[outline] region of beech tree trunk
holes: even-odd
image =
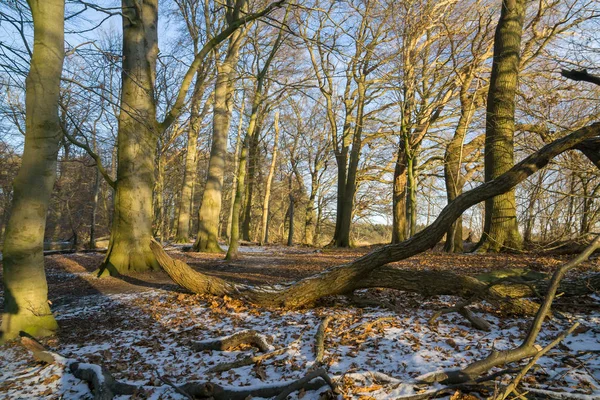
[[[405,141],[402,137],[399,142],[398,153],[397,151],[396,162],[394,173],[393,194],[393,215],[392,238],[392,244],[400,243],[407,238],[406,225],[406,189],[407,185],[406,164]]]
[[[231,237],[231,232],[233,220],[233,216],[235,203],[235,197],[237,189],[237,178],[239,170],[240,146],[243,124],[243,120],[245,104],[245,96],[243,95],[239,114],[240,116],[238,123],[238,127],[237,131],[235,148],[234,153],[234,175],[232,184],[231,195],[230,208],[227,223],[225,235],[229,241]]]
[[[44,268],[43,245],[47,211],[56,175],[57,158],[62,136],[59,115],[60,81],[64,57],[64,0],[28,0],[34,24],[34,41],[29,73],[26,80],[26,134],[21,166],[13,184],[14,192],[10,216],[7,226],[3,252],[4,309],[2,319],[2,341],[13,338],[22,331],[35,336],[52,334],[58,327],[50,309],[47,296],[48,291]]]
[[[520,64],[521,41],[526,5],[526,0],[503,0],[501,14],[495,34],[493,64],[487,102],[485,152],[485,181],[491,181],[510,169],[514,165],[515,97],[518,86],[518,79]],[[485,218],[483,235],[477,247],[478,251],[498,252],[503,249],[518,250],[522,249],[522,239],[518,229],[516,213],[516,205],[514,189],[499,196],[487,200],[485,204]]]
[[[190,114],[190,121],[187,140],[187,146],[182,186],[179,201],[177,225],[176,243],[188,243],[190,236],[189,234],[193,201],[194,183],[196,179],[197,164],[197,149],[199,133],[201,123],[200,106],[204,89],[203,81],[197,77],[193,93]]]
[[[259,133],[262,128],[262,121],[264,116],[259,114],[264,113],[264,109],[257,109],[256,112],[257,113],[255,125],[253,128],[254,132],[250,138],[248,152],[249,157],[248,164],[248,172],[247,170],[248,179],[242,225],[242,236],[244,240],[249,241],[251,240],[250,233],[252,214],[252,208],[256,175],[257,165],[259,161],[258,144],[259,146]]]
[[[430,225],[409,239],[397,244],[391,244],[377,249],[347,264],[332,267],[318,274],[287,285],[253,287],[246,285],[240,285],[194,271],[182,261],[171,259],[157,242],[152,242],[151,247],[160,261],[161,265],[174,281],[185,288],[195,293],[241,297],[256,304],[267,306],[293,308],[310,305],[324,296],[348,293],[363,287],[370,275],[386,264],[411,257],[435,246],[454,222],[465,210],[482,201],[509,191],[528,177],[548,164],[553,158],[575,146],[582,141],[600,135],[600,122],[580,129],[549,144],[525,159],[500,176],[460,195],[443,209],[437,219]],[[376,284],[380,286],[386,286],[385,279],[377,279]],[[419,282],[418,277],[409,281]]]
[[[230,260],[237,258],[238,254],[240,234],[240,219],[242,200],[244,193],[246,173],[248,150],[250,138],[249,132],[247,132],[242,146],[238,168],[237,183],[234,200],[233,199],[234,207],[233,205],[232,221],[230,235],[229,247],[225,259]]]
[[[314,243],[314,236],[316,219],[315,206],[315,202],[317,194],[319,188],[318,175],[316,170],[311,176],[311,188],[309,197],[307,202],[306,209],[304,229],[304,243],[309,246],[312,246]]]
[[[157,26],[158,22],[158,0],[143,0],[140,5],[136,0],[123,0],[123,54],[121,106],[119,117],[117,177],[113,219],[109,247],[105,260],[100,268],[99,276],[107,272],[112,275],[125,274],[134,271],[142,271],[159,268],[155,257],[146,245],[152,238],[154,172],[159,130],[156,120],[156,106],[154,96],[155,70],[158,51]]]
[[[245,34],[243,30],[238,30],[230,36],[225,60],[219,65],[214,95],[214,110],[212,143],[208,168],[208,175],[202,198],[202,203],[198,213],[199,222],[197,239],[193,247],[193,251],[210,252],[223,252],[218,243],[220,215],[222,203],[222,192],[227,150],[227,141],[231,118],[235,68],[238,59],[240,46]]]
[[[274,141],[272,158],[266,182],[265,191],[265,195],[263,203],[261,230],[260,245],[265,245],[268,241],[268,230],[269,210],[271,191],[271,187],[276,165],[278,148],[279,132],[279,113],[277,112],[274,118],[274,124],[275,134]]]
[[[468,93],[468,85],[463,85],[460,95],[461,105],[461,112],[454,135],[446,149],[444,157],[444,176],[448,202],[453,201],[457,196],[461,194],[465,183],[465,178],[462,172],[462,166],[465,154],[464,143],[470,119],[475,109],[474,101]],[[443,250],[451,253],[463,251],[462,228],[462,216],[460,216],[451,227],[446,234],[446,242]]]

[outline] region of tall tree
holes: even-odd
[[[208,174],[202,198],[201,206],[198,212],[199,221],[197,239],[193,247],[194,251],[213,252],[223,252],[218,243],[219,231],[219,221],[222,203],[223,185],[227,148],[227,140],[230,126],[233,102],[235,69],[238,60],[240,47],[246,34],[245,30],[236,30],[229,38],[228,45],[223,62],[217,62],[217,75],[214,92],[213,123],[212,141],[208,169]],[[239,18],[240,8],[226,10],[227,23],[231,24]],[[237,2],[245,4],[245,1]]]
[[[148,245],[152,237],[152,191],[154,187],[154,159],[161,134],[168,130],[182,113],[190,86],[205,62],[208,55],[224,41],[230,39],[228,53],[237,53],[241,34],[240,27],[267,14],[283,4],[285,0],[272,3],[257,13],[242,13],[246,1],[229,2],[226,13],[227,23],[223,30],[206,41],[185,73],[172,105],[161,122],[156,121],[156,101],[154,95],[158,49],[157,31],[158,19],[158,0],[123,0],[123,53],[121,107],[119,116],[118,159],[114,213],[109,248],[99,273],[119,274],[156,268],[158,264]],[[232,64],[226,62],[221,67],[215,91],[215,127],[228,129],[227,99],[229,76],[223,69],[232,71]],[[218,181],[213,180],[209,170],[209,192]],[[213,141],[213,147],[222,148],[223,140]],[[200,222],[201,227],[207,225]]]
[[[526,0],[503,0],[500,18],[495,32],[493,62],[487,101],[485,149],[485,182],[491,181],[510,169],[514,165],[515,97],[517,90],[521,56],[521,43],[526,6]],[[518,229],[514,189],[499,196],[486,200],[484,230],[482,237],[477,247],[479,251],[489,251],[496,252],[504,249],[519,250],[522,246],[522,239]]]
[[[212,103],[210,94],[208,100],[202,105],[203,98],[209,82],[210,72],[213,68],[212,60],[204,63],[197,75],[191,100],[186,153],[183,177],[178,206],[176,243],[185,243],[189,242],[191,219],[193,203],[194,184],[196,180],[197,170],[197,149],[201,123]],[[175,2],[186,25],[186,32],[191,37],[194,55],[198,54],[200,48],[201,34],[204,30],[209,37],[212,23],[208,10],[199,9],[202,3],[194,0],[179,0]],[[204,29],[200,27],[198,14],[204,10]]]
[[[2,340],[16,337],[21,330],[36,336],[50,334],[58,328],[50,309],[47,297],[48,288],[44,270],[43,246],[46,218],[50,197],[56,176],[56,166],[62,135],[58,111],[59,107],[60,84],[64,55],[64,18],[65,0],[28,0],[34,26],[34,42],[29,72],[26,81],[26,136],[21,168],[14,182],[14,194],[10,218],[7,225],[3,253],[3,279],[5,296],[2,326]]]
[[[307,34],[308,28],[303,28],[302,36],[306,43],[318,86],[325,100],[332,145],[338,170],[336,221],[334,236],[331,244],[337,247],[351,247],[350,234],[358,182],[359,168],[365,137],[365,124],[378,111],[368,110],[368,106],[381,92],[380,77],[374,77],[392,58],[382,49],[382,45],[389,41],[389,29],[386,23],[391,17],[392,9],[380,3],[360,0],[348,2],[348,6],[353,19],[351,25],[354,28],[347,31],[334,22],[331,27],[327,16],[321,18],[318,26],[309,28],[316,33],[310,39]],[[332,47],[325,44],[328,39],[334,44],[348,40],[353,54],[346,56],[345,79],[341,101],[344,107],[344,117],[341,127],[337,120],[336,99],[337,80],[335,74],[340,73],[337,61],[332,61],[339,55],[332,53]],[[337,3],[333,2],[328,14],[333,14]]]
[[[254,93],[250,117],[247,130],[241,152],[238,170],[237,183],[234,202],[234,208],[233,212],[231,234],[228,251],[227,250],[226,259],[233,259],[238,257],[239,242],[240,236],[240,220],[242,197],[246,188],[245,183],[248,153],[251,149],[250,144],[258,136],[260,128],[258,122],[259,116],[259,112],[266,112],[263,106],[264,99],[268,94],[268,89],[265,88],[266,79],[271,64],[284,38],[284,29],[281,27],[272,43],[270,51],[262,66],[258,68]],[[290,8],[288,7],[283,18],[283,27],[287,19]],[[249,224],[249,216],[247,225],[244,217],[244,222],[246,233],[248,236]],[[246,206],[249,210],[251,206],[251,201]],[[256,65],[259,66],[259,60],[257,59]]]
[[[280,133],[279,124],[279,112],[276,112],[274,118],[274,132],[275,130],[273,149],[271,161],[265,185],[265,193],[263,202],[261,223],[260,244],[261,246],[268,243],[268,232],[269,212],[271,192],[271,188],[277,162],[278,142]]]

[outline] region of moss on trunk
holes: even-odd
[[[58,114],[61,71],[64,58],[64,0],[54,0],[38,1],[29,1],[34,23],[34,47],[26,83],[26,135],[21,167],[14,183],[14,196],[3,249],[3,279],[5,295],[2,323],[2,340],[14,338],[22,331],[37,336],[52,334],[58,327],[50,309],[47,297],[47,285],[44,268],[43,246],[46,218],[50,197],[56,176],[56,163],[62,135]]]
[[[522,33],[526,6],[525,0],[503,0],[500,19],[495,34],[493,63],[487,102],[485,150],[485,182],[491,181],[510,169],[514,164],[514,131],[515,97],[518,85]],[[522,240],[518,228],[514,190],[486,200],[484,231],[477,250],[497,252],[503,249],[518,250],[522,249]]]

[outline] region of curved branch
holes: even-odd
[[[193,292],[217,295],[233,295],[263,306],[294,308],[310,305],[322,297],[347,293],[359,288],[372,271],[386,264],[408,258],[432,248],[439,242],[455,220],[468,208],[485,200],[506,192],[546,165],[559,154],[572,149],[583,141],[600,135],[600,123],[595,123],[574,132],[543,147],[497,178],[462,194],[446,206],[432,224],[409,239],[397,244],[388,245],[375,250],[347,264],[332,267],[320,273],[291,284],[271,286],[261,286],[255,287],[236,284],[219,278],[211,277],[195,271],[184,262],[172,259],[164,251],[161,245],[154,241],[149,245],[163,268],[176,283]]]
[[[231,22],[228,27],[207,41],[195,57],[192,63],[184,76],[177,96],[172,108],[167,113],[163,121],[160,125],[162,130],[167,130],[181,112],[189,89],[193,79],[200,68],[202,63],[209,53],[238,29],[243,26],[270,13],[275,9],[283,6],[287,0],[280,0],[272,3],[259,12],[248,14],[243,17]]]

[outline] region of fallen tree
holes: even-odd
[[[554,158],[566,151],[576,149],[584,141],[594,139],[600,136],[600,123],[595,123],[571,133],[546,145],[497,178],[462,194],[446,206],[432,224],[409,239],[402,242],[381,247],[349,263],[330,268],[320,273],[290,284],[254,286],[235,283],[195,271],[184,262],[169,257],[158,242],[152,241],[150,246],[160,265],[176,283],[194,293],[221,296],[227,295],[243,299],[260,306],[294,308],[312,305],[319,299],[326,296],[350,293],[357,289],[368,287],[392,287],[396,289],[437,294],[456,294],[464,297],[480,294],[485,289],[487,299],[500,300],[506,297],[495,287],[489,288],[483,283],[476,283],[468,277],[464,277],[458,282],[446,278],[439,272],[430,272],[425,285],[423,279],[428,272],[394,270],[390,268],[384,269],[384,265],[405,259],[425,251],[435,246],[458,217],[470,207],[492,197],[505,193],[545,166]],[[524,311],[532,311],[530,304],[512,301],[516,308],[525,307]],[[513,286],[510,291],[516,290]]]
[[[520,346],[512,349],[498,351],[494,350],[485,358],[470,364],[463,369],[433,373],[427,376],[423,381],[428,382],[440,382],[450,384],[455,384],[469,382],[486,373],[493,368],[530,358],[535,362],[542,355],[575,330],[579,324],[578,321],[569,329],[560,334],[546,349],[539,348],[535,343],[542,329],[544,321],[549,314],[554,300],[559,289],[560,283],[568,271],[578,266],[590,256],[600,245],[600,236],[598,236],[584,251],[572,260],[560,266],[553,275],[544,299],[529,327],[526,337]],[[522,377],[532,366],[528,364],[513,384],[509,385],[505,393],[498,398],[503,400],[514,390]]]

